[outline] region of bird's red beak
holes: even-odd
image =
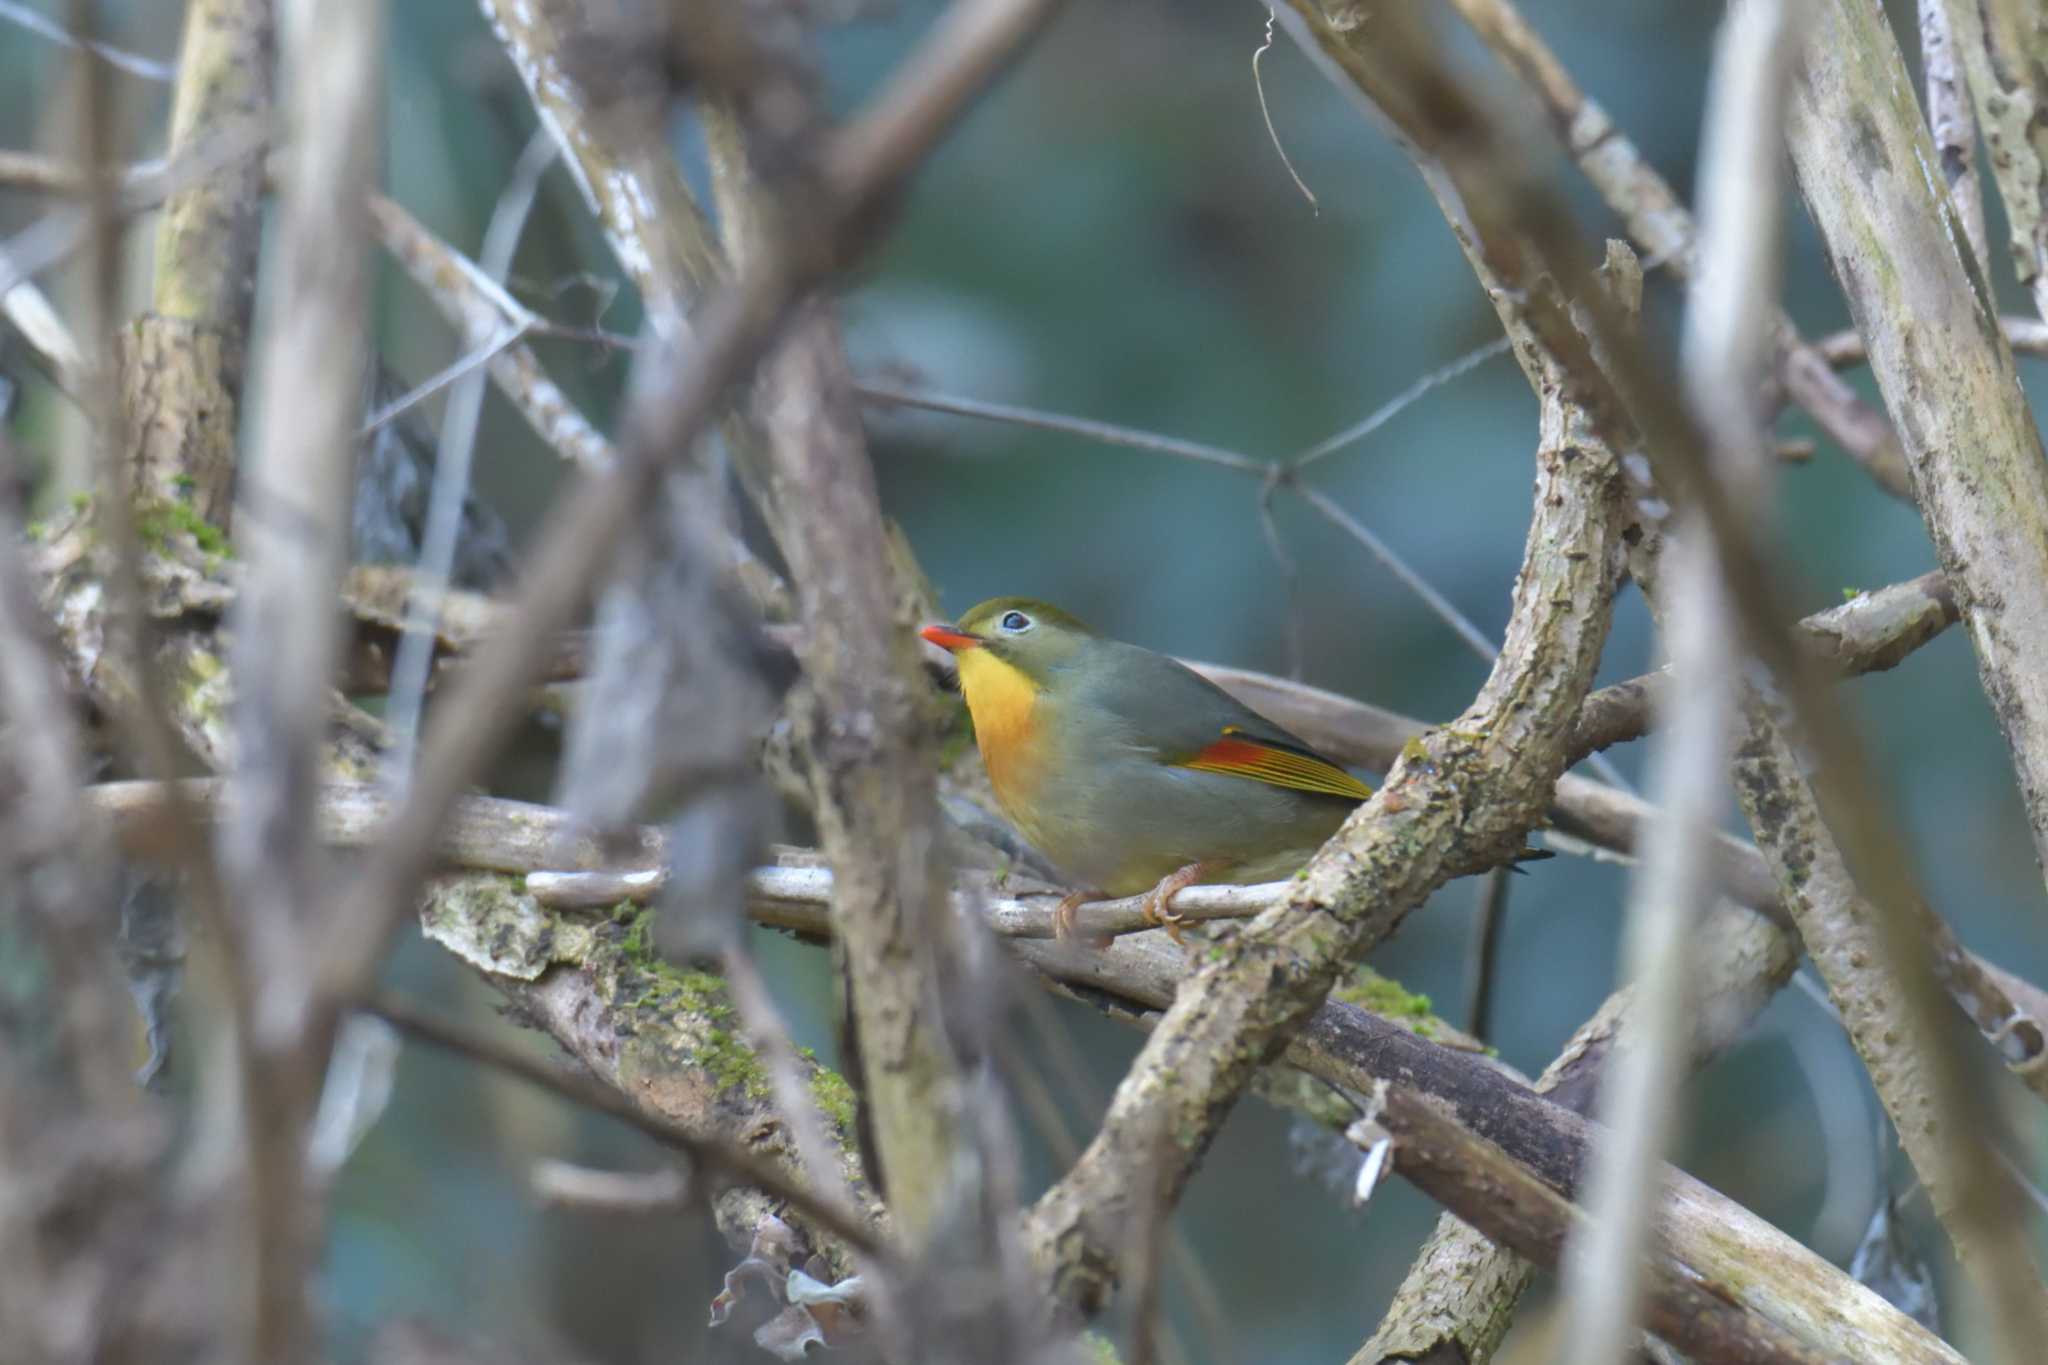
[[[977,647],[983,643],[979,637],[957,630],[951,626],[934,624],[923,627],[919,633],[923,639],[954,653]]]

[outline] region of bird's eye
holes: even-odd
[[[1022,612],[1013,610],[1006,613],[1000,621],[1000,626],[1004,631],[1012,633],[1020,633],[1029,629],[1032,624],[1031,619]]]

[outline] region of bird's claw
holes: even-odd
[[[1166,929],[1175,944],[1186,950],[1190,945],[1181,930],[1189,920],[1171,909],[1171,901],[1182,890],[1200,881],[1210,870],[1204,863],[1191,863],[1162,878],[1144,900],[1142,914],[1148,924]]]
[[[1189,922],[1186,917],[1170,909],[1166,903],[1166,898],[1156,893],[1145,900],[1142,913],[1147,924],[1157,928],[1164,928],[1175,943],[1184,948],[1189,946],[1181,928]]]
[[[1100,892],[1085,889],[1066,893],[1059,902],[1053,913],[1053,927],[1055,940],[1063,943],[1072,940],[1075,935],[1078,908],[1089,901],[1102,898]],[[1090,942],[1099,949],[1107,946],[1110,940],[1106,938],[1098,938]]]

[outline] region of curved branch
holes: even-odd
[[[1651,262],[1667,265],[1682,278],[1691,277],[1696,239],[1694,220],[1677,194],[1596,101],[1589,97],[1509,0],[1451,0],[1462,16],[1505,66],[1544,107],[1558,137],[1589,180],[1626,224],[1630,237]],[[1777,375],[1789,394],[1887,492],[1903,500],[1911,499],[1911,489],[1898,438],[1881,412],[1848,387],[1782,314],[1777,325]]]
[[[1178,995],[1121,1086],[1097,1137],[1026,1219],[1026,1242],[1058,1297],[1090,1311],[1102,1305],[1115,1278],[1114,1250],[1140,1184],[1156,1179],[1175,1198],[1211,1137],[1258,1067],[1307,1020],[1346,963],[1381,939],[1437,886],[1511,852],[1541,810],[1564,763],[1563,746],[1600,654],[1619,570],[1616,465],[1592,440],[1574,440],[1578,424],[1556,382],[1545,393],[1544,438],[1538,451],[1535,507],[1513,612],[1500,657],[1485,687],[1461,718],[1410,745],[1381,788],[1312,861],[1285,906],[1262,917],[1231,941]],[[1556,363],[1532,347],[1522,351],[1524,365],[1544,370]],[[1176,1137],[1162,1152],[1155,1137],[1163,1131]]]

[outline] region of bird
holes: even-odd
[[[1169,656],[1103,636],[1055,605],[1023,597],[998,597],[975,606],[951,624],[926,625],[921,638],[950,652],[995,796],[1005,815],[1072,887],[1054,913],[1055,932],[1069,938],[1079,906],[1087,901],[1145,893],[1144,918],[1183,942],[1171,899],[1187,886],[1216,881],[1256,882],[1286,877],[1301,867],[1373,790],[1335,761]],[[1523,858],[1551,855],[1526,849]]]

